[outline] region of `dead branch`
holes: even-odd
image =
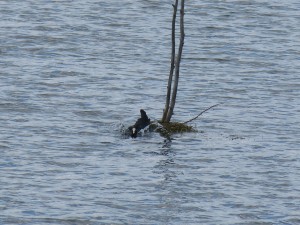
[[[171,88],[174,71],[175,63],[175,31],[176,17],[178,4],[178,0],[177,0],[174,2],[176,3],[171,6],[173,6],[173,10],[172,29],[172,45],[171,58],[171,62],[169,78],[168,82],[167,91],[166,101],[165,108],[163,113],[162,122],[165,122],[169,109],[170,100],[171,92]]]
[[[177,57],[175,64],[175,76],[172,94],[171,104],[170,104],[167,116],[165,122],[169,122],[173,114],[174,107],[175,105],[177,92],[179,77],[180,65],[182,53],[184,42],[185,33],[184,32],[184,0],[181,0],[180,20],[180,40]]]
[[[182,123],[184,124],[188,123],[196,119],[204,113],[209,110],[221,104],[216,104],[212,106],[211,106],[208,108],[207,108],[200,113],[195,117],[185,122]]]

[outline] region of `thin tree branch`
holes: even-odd
[[[209,110],[221,104],[216,104],[212,106],[211,106],[208,108],[207,108],[200,113],[195,117],[185,122],[182,123],[184,124],[188,123],[196,119],[204,113]]]
[[[175,75],[171,102],[168,113],[166,118],[166,122],[169,122],[173,114],[173,112],[175,105],[177,92],[179,77],[180,65],[182,53],[184,42],[185,33],[184,32],[184,0],[181,0],[180,19],[180,41],[178,51],[175,68]]]
[[[176,17],[178,5],[178,0],[175,1],[175,4],[171,5],[173,6],[174,13],[173,11],[172,28],[172,45],[171,58],[171,62],[169,78],[168,82],[167,91],[166,101],[165,108],[163,113],[162,122],[165,122],[169,109],[170,100],[171,92],[171,88],[174,71],[175,63],[175,31]]]

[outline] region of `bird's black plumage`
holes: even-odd
[[[129,127],[130,135],[132,138],[136,138],[138,133],[141,129],[143,129],[150,124],[150,120],[147,115],[145,111],[142,109],[140,110],[141,116],[142,117],[138,119],[134,125]]]

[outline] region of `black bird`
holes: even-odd
[[[138,119],[134,125],[129,127],[130,135],[132,138],[136,138],[137,137],[137,133],[142,129],[143,129],[150,124],[150,120],[147,115],[145,111],[142,109],[140,110],[141,116],[142,117]]]

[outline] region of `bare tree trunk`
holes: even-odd
[[[173,14],[172,27],[172,45],[171,60],[171,64],[169,78],[168,82],[167,91],[166,101],[165,108],[163,113],[162,122],[165,122],[169,109],[170,100],[171,92],[171,88],[174,71],[175,63],[175,31],[176,17],[178,4],[178,0],[177,0],[174,2],[176,3],[172,5],[174,10]]]
[[[166,118],[164,122],[170,122],[170,120],[172,116],[175,105],[177,92],[179,77],[180,65],[182,53],[184,42],[184,36],[185,38],[184,29],[184,0],[181,0],[180,20],[180,40],[177,57],[175,64],[175,77],[173,87],[171,103],[169,107],[168,113]]]

